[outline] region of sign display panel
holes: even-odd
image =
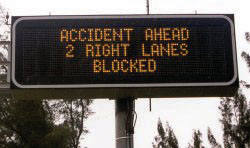
[[[235,49],[234,26],[232,21],[229,17],[222,15],[132,15],[128,16],[61,16],[39,17],[21,17],[15,20],[12,27],[12,81],[17,87],[24,88],[72,88],[119,87],[164,87],[187,86],[226,86],[235,82],[237,78],[236,53]]]

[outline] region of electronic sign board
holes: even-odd
[[[149,88],[156,87],[160,88],[185,87],[204,87],[217,86],[222,87],[230,86],[238,81],[234,27],[233,19],[226,15],[124,15],[120,16],[116,15],[110,15],[108,16],[58,16],[16,17],[12,25],[12,81],[15,86],[19,88],[131,88]]]

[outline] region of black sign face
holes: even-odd
[[[234,31],[234,26],[232,20],[223,15],[151,15],[147,16],[143,15],[129,16],[61,16],[39,17],[21,17],[14,22],[12,30],[12,57],[14,61],[12,65],[12,80],[15,85],[21,88],[67,88],[124,87],[165,87],[188,86],[223,86],[232,84],[237,78],[237,72],[235,46]]]

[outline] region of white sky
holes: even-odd
[[[200,129],[203,134],[203,140],[206,147],[208,147],[206,134],[208,125],[210,127],[217,138],[222,144],[222,136],[221,125],[219,122],[220,113],[218,109],[219,102],[219,98],[184,98],[172,99],[152,99],[152,112],[149,112],[148,101],[147,99],[138,99],[136,102],[136,111],[138,115],[138,119],[135,129],[135,148],[151,148],[152,146],[153,138],[157,133],[156,129],[159,116],[164,124],[167,120],[173,128],[178,139],[181,147],[187,147],[188,142],[191,142],[193,129]],[[47,15],[50,13],[53,15],[76,15],[99,14],[146,14],[146,0],[107,0],[103,1],[99,0],[30,0],[0,0],[0,3],[9,11],[11,15],[21,16],[26,15]],[[243,32],[250,31],[250,0],[163,0],[150,0],[150,12],[153,14],[181,14],[194,13],[196,9],[198,13],[214,13],[218,14],[227,13],[235,13],[236,34],[238,57],[240,79],[249,81],[247,66],[240,56],[242,50],[250,50],[250,42],[245,41]],[[96,100],[92,107],[96,114],[90,117],[86,124],[90,132],[82,142],[82,146],[86,146],[90,148],[101,148],[99,147],[111,148],[115,148],[115,124],[114,101],[106,100]]]

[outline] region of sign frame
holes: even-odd
[[[212,15],[208,14],[202,15],[181,14],[181,15],[176,14],[174,15],[103,15],[99,16],[95,15],[91,16],[92,15],[80,16],[39,16],[21,17],[17,18],[12,26],[12,66],[11,70],[12,70],[11,74],[12,82],[16,87],[21,88],[155,88],[153,87],[162,88],[185,87],[214,87],[219,86],[217,87],[229,86],[235,83],[238,79],[237,60],[236,49],[236,45],[234,24],[231,18],[230,18],[226,15],[220,14],[216,15],[216,14]],[[232,50],[234,74],[233,78],[230,81],[226,82],[217,82],[195,83],[153,83],[147,84],[149,83],[141,84],[69,84],[49,85],[24,85],[20,84],[16,81],[15,74],[15,57],[16,59],[15,50],[15,45],[16,37],[15,39],[16,28],[17,24],[22,21],[29,20],[33,20],[56,19],[102,19],[104,18],[114,18],[118,19],[127,18],[220,18],[224,19],[230,23],[232,40]]]

